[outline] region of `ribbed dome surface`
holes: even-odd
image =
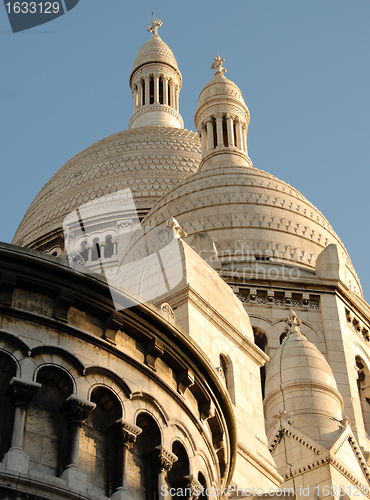
[[[141,66],[145,64],[155,62],[159,62],[168,64],[175,69],[179,69],[178,68],[177,62],[171,50],[165,42],[157,35],[153,36],[142,46],[137,55],[134,62],[131,74],[137,69]]]
[[[200,147],[198,135],[191,131],[169,127],[149,126],[117,133],[97,142],[74,157],[57,172],[38,194],[26,213],[13,239],[14,244],[36,248],[35,243],[46,235],[61,229],[64,217],[77,207],[89,201],[122,189],[131,188],[137,209],[147,212],[163,194],[171,189],[190,174],[196,171],[200,160]]]
[[[314,271],[317,257],[328,244],[337,243],[346,263],[346,280],[349,287],[356,293],[361,295],[361,287],[346,250],[327,220],[315,207],[296,190],[284,182],[265,172],[251,167],[239,167],[226,165],[210,170],[197,172],[162,198],[148,215],[147,222],[154,225],[163,223],[171,216],[175,217],[190,237],[198,232],[207,232],[216,245],[219,255],[232,259],[249,252],[270,256],[272,262],[279,262],[287,266],[294,265]]]

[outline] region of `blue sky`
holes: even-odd
[[[226,76],[240,87],[251,114],[248,141],[249,154],[255,167],[267,171],[295,187],[324,214],[344,243],[360,278],[366,299],[370,301],[369,232],[370,200],[368,194],[370,175],[370,101],[369,94],[370,2],[366,0],[349,1],[335,0],[236,0],[168,1],[80,0],[79,4],[67,14],[47,24],[16,34],[11,32],[5,9],[0,4],[0,58],[1,154],[0,241],[10,242],[26,210],[40,189],[61,166],[77,153],[101,138],[127,128],[132,111],[132,100],[128,79],[136,53],[151,35],[146,31],[153,13],[164,22],[158,33],[173,50],[183,77],[183,86],[180,97],[180,109],[186,128],[194,130],[193,118],[199,93],[212,76],[210,67],[217,52],[225,60]]]

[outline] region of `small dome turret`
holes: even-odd
[[[199,96],[197,109],[194,116],[195,125],[200,134],[202,149],[202,159],[200,170],[206,170],[215,166],[229,165],[246,166],[252,166],[247,150],[247,131],[250,119],[249,111],[245,103],[240,90],[237,85],[224,76],[226,69],[222,67],[224,60],[217,55],[211,67],[215,72],[214,77],[202,90]]]
[[[129,123],[129,128],[135,128],[150,125],[159,125],[183,128],[183,120],[179,112],[179,95],[182,84],[182,78],[175,58],[171,50],[161,39],[158,34],[158,29],[163,23],[159,20],[153,18],[152,23],[148,30],[152,32],[152,36],[140,49],[135,59],[130,77],[130,86],[132,91],[134,104],[134,112]]]
[[[281,346],[272,357],[268,366],[265,390],[265,398],[264,402],[268,437],[274,427],[280,412],[285,412],[292,421],[293,426],[324,446],[331,442],[338,432],[339,426],[338,422],[342,419],[343,402],[339,392],[331,369],[323,354],[301,332],[299,327],[301,322],[291,309],[287,322],[289,326],[289,331]]]

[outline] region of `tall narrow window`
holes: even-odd
[[[366,365],[364,361],[360,356],[356,356],[355,361],[356,361],[357,375],[357,384],[359,396],[359,399],[361,407],[364,425],[366,433],[370,436],[370,375],[369,370]]]
[[[150,77],[150,104],[153,104],[154,102],[154,81],[153,77]]]
[[[139,484],[138,498],[149,500],[158,500],[158,469],[155,462],[158,457],[158,451],[155,447],[161,444],[161,437],[159,428],[153,418],[145,412],[138,414],[136,423],[142,430],[137,439],[134,445],[132,458],[133,458],[132,468],[135,479]]]
[[[143,106],[147,103],[145,101],[146,91],[146,84],[147,84],[145,80],[143,78],[142,83],[142,89],[141,93],[142,97],[142,104]]]
[[[189,496],[187,495],[186,489],[189,484],[189,480],[188,476],[190,472],[190,469],[188,456],[184,447],[179,441],[175,441],[172,446],[172,453],[176,455],[178,460],[174,463],[171,469],[168,474],[168,481],[170,488],[173,488],[177,490],[178,494],[172,495],[172,498],[175,498],[184,500],[188,500]],[[183,493],[181,496],[181,491]]]
[[[112,237],[113,236],[109,235],[105,237],[105,243],[104,256],[105,258],[109,258],[112,257],[113,253],[113,248]]]
[[[72,380],[66,372],[58,367],[50,366],[45,366],[39,370],[36,381],[42,385],[35,397],[30,404],[27,413],[25,432],[25,441],[24,448],[25,454],[29,456],[30,460],[30,470],[45,473],[56,476],[60,475],[63,469],[67,466],[68,454],[68,449],[66,445],[68,439],[66,426],[62,416],[59,410],[67,398],[72,394],[73,390]]]
[[[5,454],[11,446],[11,441],[14,416],[14,407],[5,395],[5,392],[11,380],[16,374],[15,364],[11,357],[4,353],[0,353],[0,430],[1,428],[0,437],[0,461],[3,459]]]
[[[213,148],[215,149],[217,146],[217,130],[216,121],[214,120],[212,121],[213,129],[213,141],[214,143]]]
[[[267,346],[267,337],[265,333],[261,330],[258,328],[253,327],[254,339],[255,344],[263,351],[266,352]],[[262,366],[260,369],[261,388],[262,394],[262,399],[264,399],[265,395],[265,391],[266,371],[266,367]]]
[[[110,496],[117,487],[117,479],[118,475],[117,466],[115,445],[109,432],[115,422],[122,417],[122,410],[120,402],[113,392],[106,388],[98,386],[94,389],[91,395],[91,401],[97,405],[83,423],[81,432],[80,447],[80,468],[87,476],[87,481],[91,483],[103,494]]]
[[[164,86],[163,85],[163,79],[164,78],[160,77],[159,82],[159,100],[160,104],[162,104],[164,103],[163,90]]]
[[[223,139],[223,145],[227,147],[229,146],[228,137],[227,128],[227,124],[226,119],[224,116],[222,120]]]
[[[220,354],[220,367],[221,375],[224,380],[227,389],[231,399],[232,403],[235,404],[235,392],[234,377],[232,361],[228,356],[224,354]]]
[[[93,241],[92,256],[92,261],[96,261],[99,260],[101,254],[100,253],[99,239],[97,238],[96,237]]]

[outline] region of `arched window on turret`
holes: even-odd
[[[260,329],[255,327],[253,327],[254,339],[256,345],[264,352],[266,352],[268,343],[266,334]],[[264,399],[265,395],[265,391],[266,371],[266,367],[262,366],[260,369],[261,386],[262,394],[262,399]]]
[[[370,374],[369,370],[364,361],[360,356],[356,356],[355,361],[356,361],[357,377],[357,384],[359,396],[365,430],[368,435],[370,435]]]
[[[163,79],[164,78],[160,77],[159,82],[159,103],[162,104],[164,103],[163,88]]]
[[[217,145],[217,127],[216,122],[213,118],[212,122],[213,128],[213,141],[214,143],[213,148],[216,149]]]
[[[172,446],[172,453],[177,456],[177,461],[173,465],[167,476],[168,480],[169,487],[175,489],[184,493],[183,495],[179,494],[172,495],[172,498],[175,498],[184,500],[188,500],[189,496],[190,495],[186,495],[186,490],[189,485],[189,480],[190,468],[188,456],[186,451],[183,445],[179,441],[175,441]]]
[[[220,374],[223,379],[231,400],[234,405],[235,403],[235,385],[234,378],[233,365],[230,357],[222,353],[220,356],[220,369],[219,367]]]
[[[0,462],[3,459],[5,454],[8,450],[10,448],[12,435],[14,415],[14,406],[5,395],[7,389],[12,378],[16,376],[16,370],[15,363],[9,355],[1,351],[0,356],[0,430],[1,428],[0,437]]]
[[[94,238],[92,247],[92,261],[96,261],[99,260],[100,256],[100,251],[99,238]]]
[[[150,92],[150,104],[153,104],[154,102],[154,80],[152,75],[150,78],[149,90]]]
[[[135,477],[139,484],[138,497],[147,500],[158,500],[158,462],[158,450],[156,447],[161,444],[161,436],[159,428],[154,419],[146,412],[142,412],[138,416],[135,424],[143,430],[138,436],[133,448],[133,467],[135,470]]]
[[[230,146],[229,145],[228,139],[227,124],[226,119],[224,116],[222,119],[223,141],[223,145],[226,147]]]
[[[36,381],[42,385],[28,408],[25,429],[24,453],[30,457],[30,470],[43,473],[58,476],[68,464],[67,427],[59,410],[73,391],[72,380],[67,372],[55,366],[44,366],[38,371]]]

